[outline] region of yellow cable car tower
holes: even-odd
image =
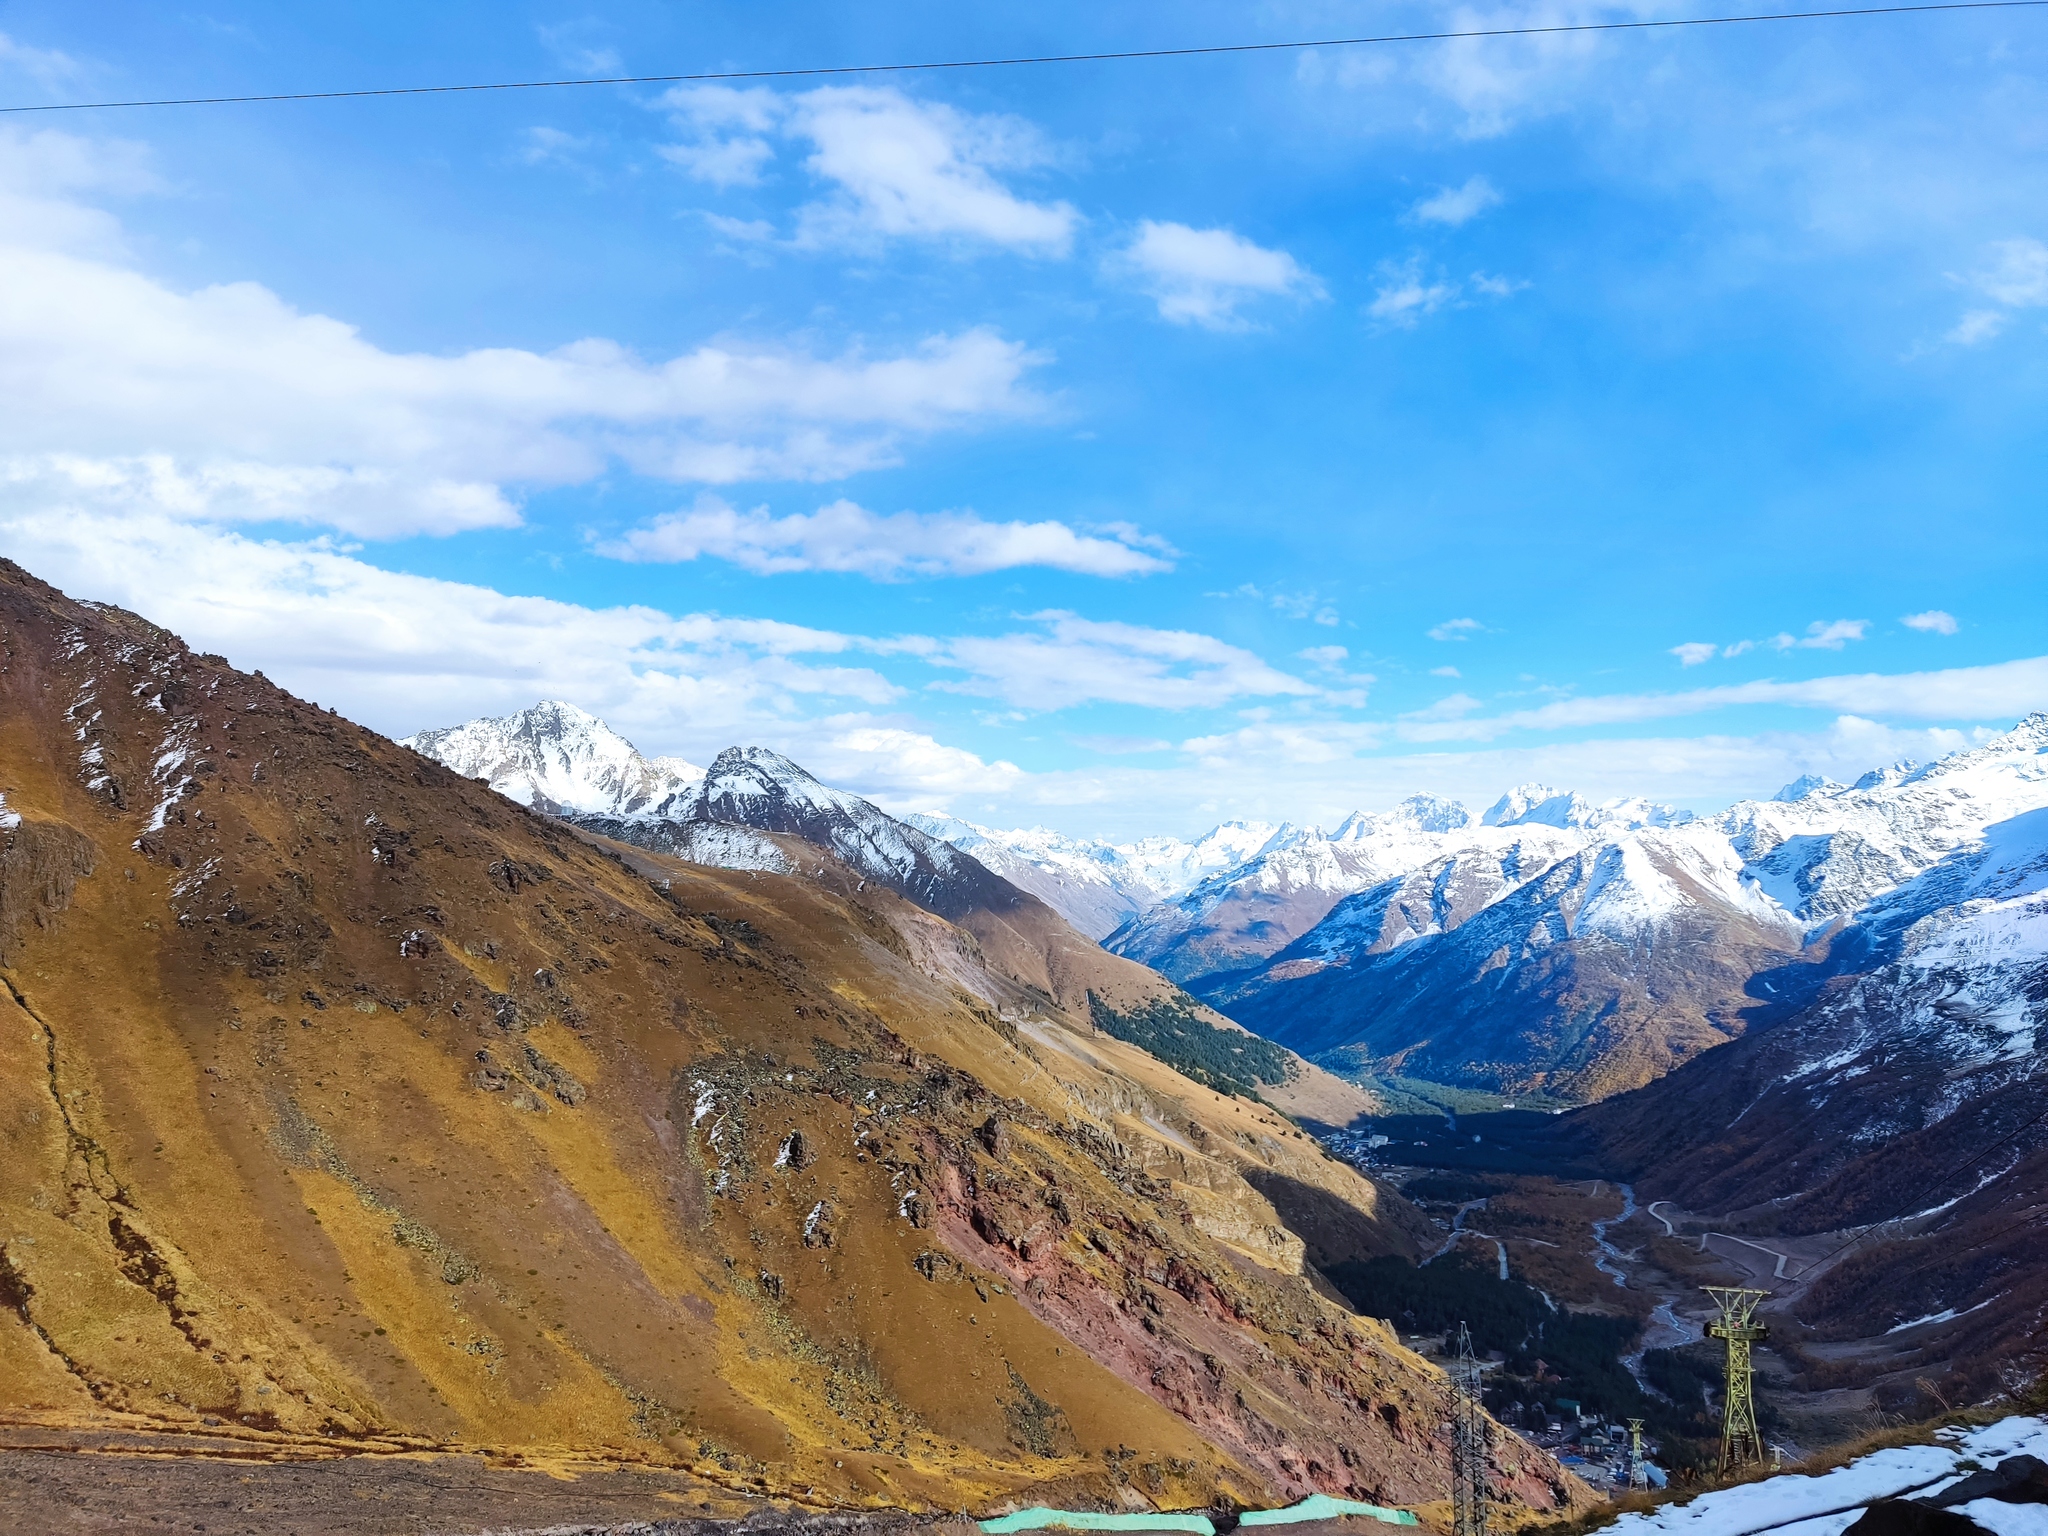
[[[1757,1424],[1753,1392],[1752,1345],[1767,1336],[1767,1328],[1753,1320],[1757,1305],[1771,1293],[1754,1288],[1702,1287],[1718,1306],[1720,1315],[1706,1328],[1707,1335],[1725,1340],[1726,1356],[1721,1472],[1725,1475],[1762,1460],[1764,1448]]]

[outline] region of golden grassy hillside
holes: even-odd
[[[1409,1243],[1378,1191],[1263,1107],[1208,1094],[1133,1049],[1046,1015],[1010,1020],[972,982],[972,940],[898,897],[806,879],[703,869],[577,835],[124,613],[74,603],[0,561],[0,1417],[21,1423],[224,1428],[281,1451],[343,1444],[364,1453],[462,1445],[530,1455],[597,1454],[688,1467],[728,1486],[830,1501],[986,1507],[1021,1493],[1180,1504],[1328,1491],[1415,1504],[1443,1496],[1443,1379],[1379,1327],[1324,1298],[1275,1202],[1321,1215],[1320,1244]],[[1537,1508],[1572,1503],[1577,1485],[1512,1438],[1503,1446],[1502,1488]]]

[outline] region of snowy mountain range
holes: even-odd
[[[1242,1022],[1329,1065],[1585,1099],[1644,1084],[1710,1047],[1805,1007],[1833,977],[1872,969],[1922,941],[1940,914],[1974,910],[1960,871],[2048,805],[2048,715],[2036,715],[2000,738],[1926,766],[1896,765],[1847,786],[1808,783],[1786,797],[1741,803],[1713,817],[1683,819],[1642,810],[1560,826],[1519,814],[1443,837],[1425,859],[1337,902],[1314,927],[1240,971],[1176,977]],[[1113,941],[1124,953],[1147,954],[1128,933]],[[1247,890],[1234,905],[1250,911],[1257,895]]]
[[[943,814],[911,813],[904,820],[966,852],[1061,912],[1079,930],[1098,942],[1162,902],[1173,901],[1212,874],[1238,867],[1275,842],[1292,835],[1293,829],[1261,822],[1227,821],[1192,841],[1159,835],[1123,844],[1076,838],[1043,827],[1002,832]]]
[[[1846,786],[1812,776],[1705,818],[1635,798],[1601,803],[1535,783],[1510,790],[1481,815],[1427,794],[1323,829],[1230,821],[1195,839],[1089,840],[1044,829],[1002,831],[937,814],[895,818],[762,748],[730,748],[705,772],[677,760],[645,758],[590,714],[546,702],[520,714],[412,737],[408,744],[529,804],[706,862],[778,870],[793,859],[776,834],[798,836],[943,916],[1028,892],[1113,952],[1154,968],[1257,1031],[1350,1074],[1405,1075],[1586,1100],[1647,1083],[1712,1047],[1809,1005],[1833,978],[1902,963],[1939,925],[1933,917],[1994,900],[1956,874],[1984,847],[2007,845],[1993,829],[2048,807],[2048,715],[2035,715],[2002,737],[1928,765],[1896,764]],[[2010,937],[1968,952],[2018,953],[2033,939]],[[2005,921],[2032,935],[2030,908]]]

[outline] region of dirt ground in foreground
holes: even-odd
[[[477,1536],[501,1533],[634,1531],[667,1536],[784,1532],[813,1536],[968,1536],[975,1528],[966,1520],[896,1513],[815,1512],[780,1504],[750,1503],[677,1474],[645,1469],[591,1469],[568,1478],[543,1471],[490,1465],[478,1456],[353,1456],[294,1461],[246,1460],[227,1442],[212,1447],[198,1437],[174,1447],[153,1436],[0,1431],[0,1529],[8,1536],[97,1536],[102,1533],[226,1536]]]
[[[7,1536],[454,1536],[787,1536],[979,1536],[967,1517],[886,1512],[818,1511],[736,1497],[675,1473],[629,1468],[584,1469],[573,1477],[490,1464],[472,1455],[365,1455],[316,1460],[250,1460],[231,1442],[208,1443],[203,1436],[172,1446],[165,1437],[0,1428],[0,1532]],[[1387,1529],[1367,1520],[1341,1519],[1293,1525],[1289,1536],[1330,1536]]]

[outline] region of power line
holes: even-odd
[[[799,79],[1303,51],[1426,42],[1706,27],[1755,23],[2042,7],[2048,0],[1941,0],[1931,3],[1697,17],[1507,27],[1306,40],[941,61],[496,82],[218,96],[0,106],[0,115],[144,108],[337,100],[606,86],[705,83]]]

